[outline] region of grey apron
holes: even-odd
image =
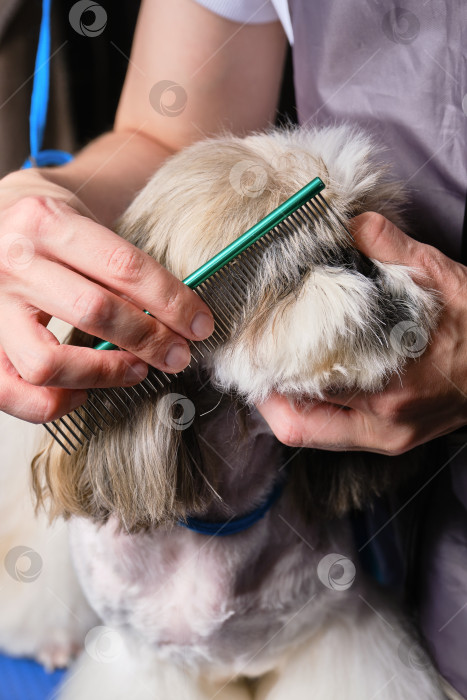
[[[458,258],[467,180],[467,2],[463,0],[400,0],[399,4],[392,0],[289,0],[295,40],[293,55],[299,123],[327,124],[336,121],[348,120],[370,130],[386,149],[383,157],[392,167],[392,172],[410,193],[410,233],[419,239],[435,245],[452,258]]]
[[[297,107],[300,123],[322,125],[346,120],[372,132],[385,150],[382,157],[410,194],[408,233],[422,241],[434,245],[454,259],[459,260],[467,181],[467,0],[462,0],[334,0],[289,0],[294,34],[293,60]],[[431,466],[432,473],[440,470],[422,519],[419,540],[418,600],[421,626],[440,672],[461,693],[467,697],[467,454],[464,435],[458,433],[448,437],[448,454]],[[447,463],[456,450],[461,450],[452,461]]]

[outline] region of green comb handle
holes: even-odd
[[[225,265],[231,261],[281,222],[306,202],[320,192],[325,186],[320,178],[316,178],[309,183],[238,238],[190,275],[183,282],[192,289],[199,285]]]
[[[274,210],[195,271],[182,281],[193,290],[210,277],[280,223],[305,203],[322,191],[326,187],[318,176]],[[102,341],[96,345],[95,349],[100,349],[112,350],[118,347],[108,341]]]

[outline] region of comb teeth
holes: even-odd
[[[191,359],[187,369],[228,340],[236,326],[243,319],[244,305],[249,287],[258,273],[264,253],[272,242],[283,239],[288,240],[297,235],[300,228],[314,229],[318,222],[324,221],[331,230],[339,229],[344,231],[349,241],[353,240],[345,225],[320,193],[314,195],[229,262],[193,288],[212,311],[215,323],[213,334],[205,341],[190,341]],[[135,386],[98,389],[90,389],[85,404],[67,415],[44,426],[66,453],[70,454],[112,424],[130,417],[143,402],[155,397],[170,386],[173,379],[183,374],[184,370],[177,374],[169,375],[153,367],[149,367],[147,378]]]

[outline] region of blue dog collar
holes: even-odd
[[[189,517],[184,520],[179,520],[178,524],[186,528],[199,534],[205,535],[222,537],[239,533],[251,527],[262,518],[280,497],[284,491],[285,481],[282,480],[274,485],[273,489],[263,504],[247,514],[238,518],[215,522]]]

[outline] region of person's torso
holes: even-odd
[[[382,156],[409,195],[408,218],[408,233],[443,250],[450,257],[458,259],[467,184],[467,3],[463,0],[432,0],[424,3],[418,0],[336,0],[320,3],[303,0],[289,0],[294,34],[294,73],[299,120],[301,124],[325,124],[344,120],[370,131],[386,150]]]

